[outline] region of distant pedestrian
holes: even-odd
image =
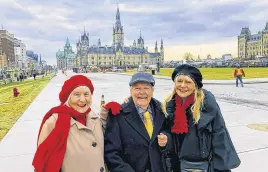
[[[24,77],[22,73],[20,73],[19,78],[21,83],[23,81],[23,77]]]
[[[239,80],[242,87],[243,87],[243,84],[242,77],[245,77],[245,73],[244,70],[239,66],[241,65],[237,65],[237,67],[234,71],[234,76],[236,79],[236,87],[238,87],[238,80]]]
[[[35,70],[34,69],[33,74],[34,80],[36,80],[36,76],[37,74]]]

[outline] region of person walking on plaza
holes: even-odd
[[[236,87],[238,87],[238,80],[239,80],[242,87],[244,87],[242,79],[242,77],[245,77],[245,73],[244,70],[239,66],[241,65],[237,65],[237,67],[234,71],[234,76],[236,79]]]
[[[139,72],[132,76],[129,84],[131,96],[122,106],[122,111],[115,116],[110,115],[105,134],[105,154],[104,152],[105,161],[110,172],[164,172],[160,149],[158,143],[158,139],[161,145],[161,140],[167,140],[168,134],[164,135],[163,133],[165,128],[164,123],[165,118],[161,108],[161,103],[152,97],[153,96],[155,81],[151,74]],[[168,146],[162,148],[163,152]]]
[[[38,146],[32,164],[36,172],[83,172],[88,171],[97,172],[102,172],[106,171],[103,157],[104,145],[103,130],[104,130],[108,113],[111,110],[113,114],[120,113],[121,105],[115,102],[111,102],[101,107],[100,118],[99,115],[92,111],[90,107],[92,103],[92,97],[94,90],[91,80],[82,75],[76,75],[65,81],[59,94],[61,105],[53,108],[45,115],[41,124],[38,136]]]
[[[36,77],[37,73],[35,69],[33,72],[34,81],[35,79],[36,81]]]
[[[22,82],[24,78],[22,71],[19,76],[19,78],[20,82]]]
[[[172,142],[172,149],[169,149],[170,153],[165,155],[165,159],[171,158],[172,167],[174,172],[192,172],[196,171],[201,172],[228,172],[232,169],[238,167],[240,164],[240,160],[232,142],[219,106],[213,94],[203,88],[201,72],[196,68],[186,64],[177,67],[172,74],[172,79],[174,82],[174,86],[170,94],[165,99],[162,104],[162,109],[165,114],[167,124],[168,124],[172,139],[164,141],[164,143]]]

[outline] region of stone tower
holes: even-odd
[[[81,54],[81,65],[83,66],[87,66],[88,64],[88,59],[89,43],[89,33],[86,33],[85,29],[84,28],[84,33],[81,37],[81,46],[80,50]]]
[[[115,47],[116,50],[118,46],[119,46],[123,47],[124,45],[124,35],[123,26],[121,24],[120,15],[119,8],[117,5],[116,21],[115,26],[113,28],[113,44]]]

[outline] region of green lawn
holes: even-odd
[[[51,79],[51,75],[49,75],[43,78],[39,77],[35,80],[26,80],[23,82],[17,82],[11,83],[4,85],[0,85],[0,141],[14,124],[17,120],[32,102],[41,91],[48,83]],[[20,93],[18,97],[13,97],[13,89],[14,87],[18,88],[18,90]]]
[[[233,76],[234,68],[200,68],[201,73],[202,73],[204,81],[205,80],[230,80],[235,78]],[[268,68],[243,68],[245,72],[246,76],[245,78],[268,78]],[[158,75],[167,76],[171,76],[172,73],[174,69],[172,68],[161,68],[160,70],[160,74]],[[127,72],[130,73],[135,73],[133,72]]]

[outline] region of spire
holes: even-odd
[[[161,38],[161,45],[160,49],[163,50],[164,46],[163,48],[163,40]]]
[[[101,42],[99,38],[98,41],[98,46],[101,46]]]
[[[117,3],[117,11],[116,16],[116,20],[120,20],[120,14],[119,9],[119,5]]]
[[[268,22],[266,22],[265,30],[268,30]]]
[[[156,40],[155,47],[155,52],[158,52],[157,42]]]
[[[67,37],[65,46],[70,46],[70,43],[68,37]]]
[[[119,7],[117,4],[117,9],[116,18],[115,29],[117,30],[121,29],[122,30],[121,22],[120,17]]]

